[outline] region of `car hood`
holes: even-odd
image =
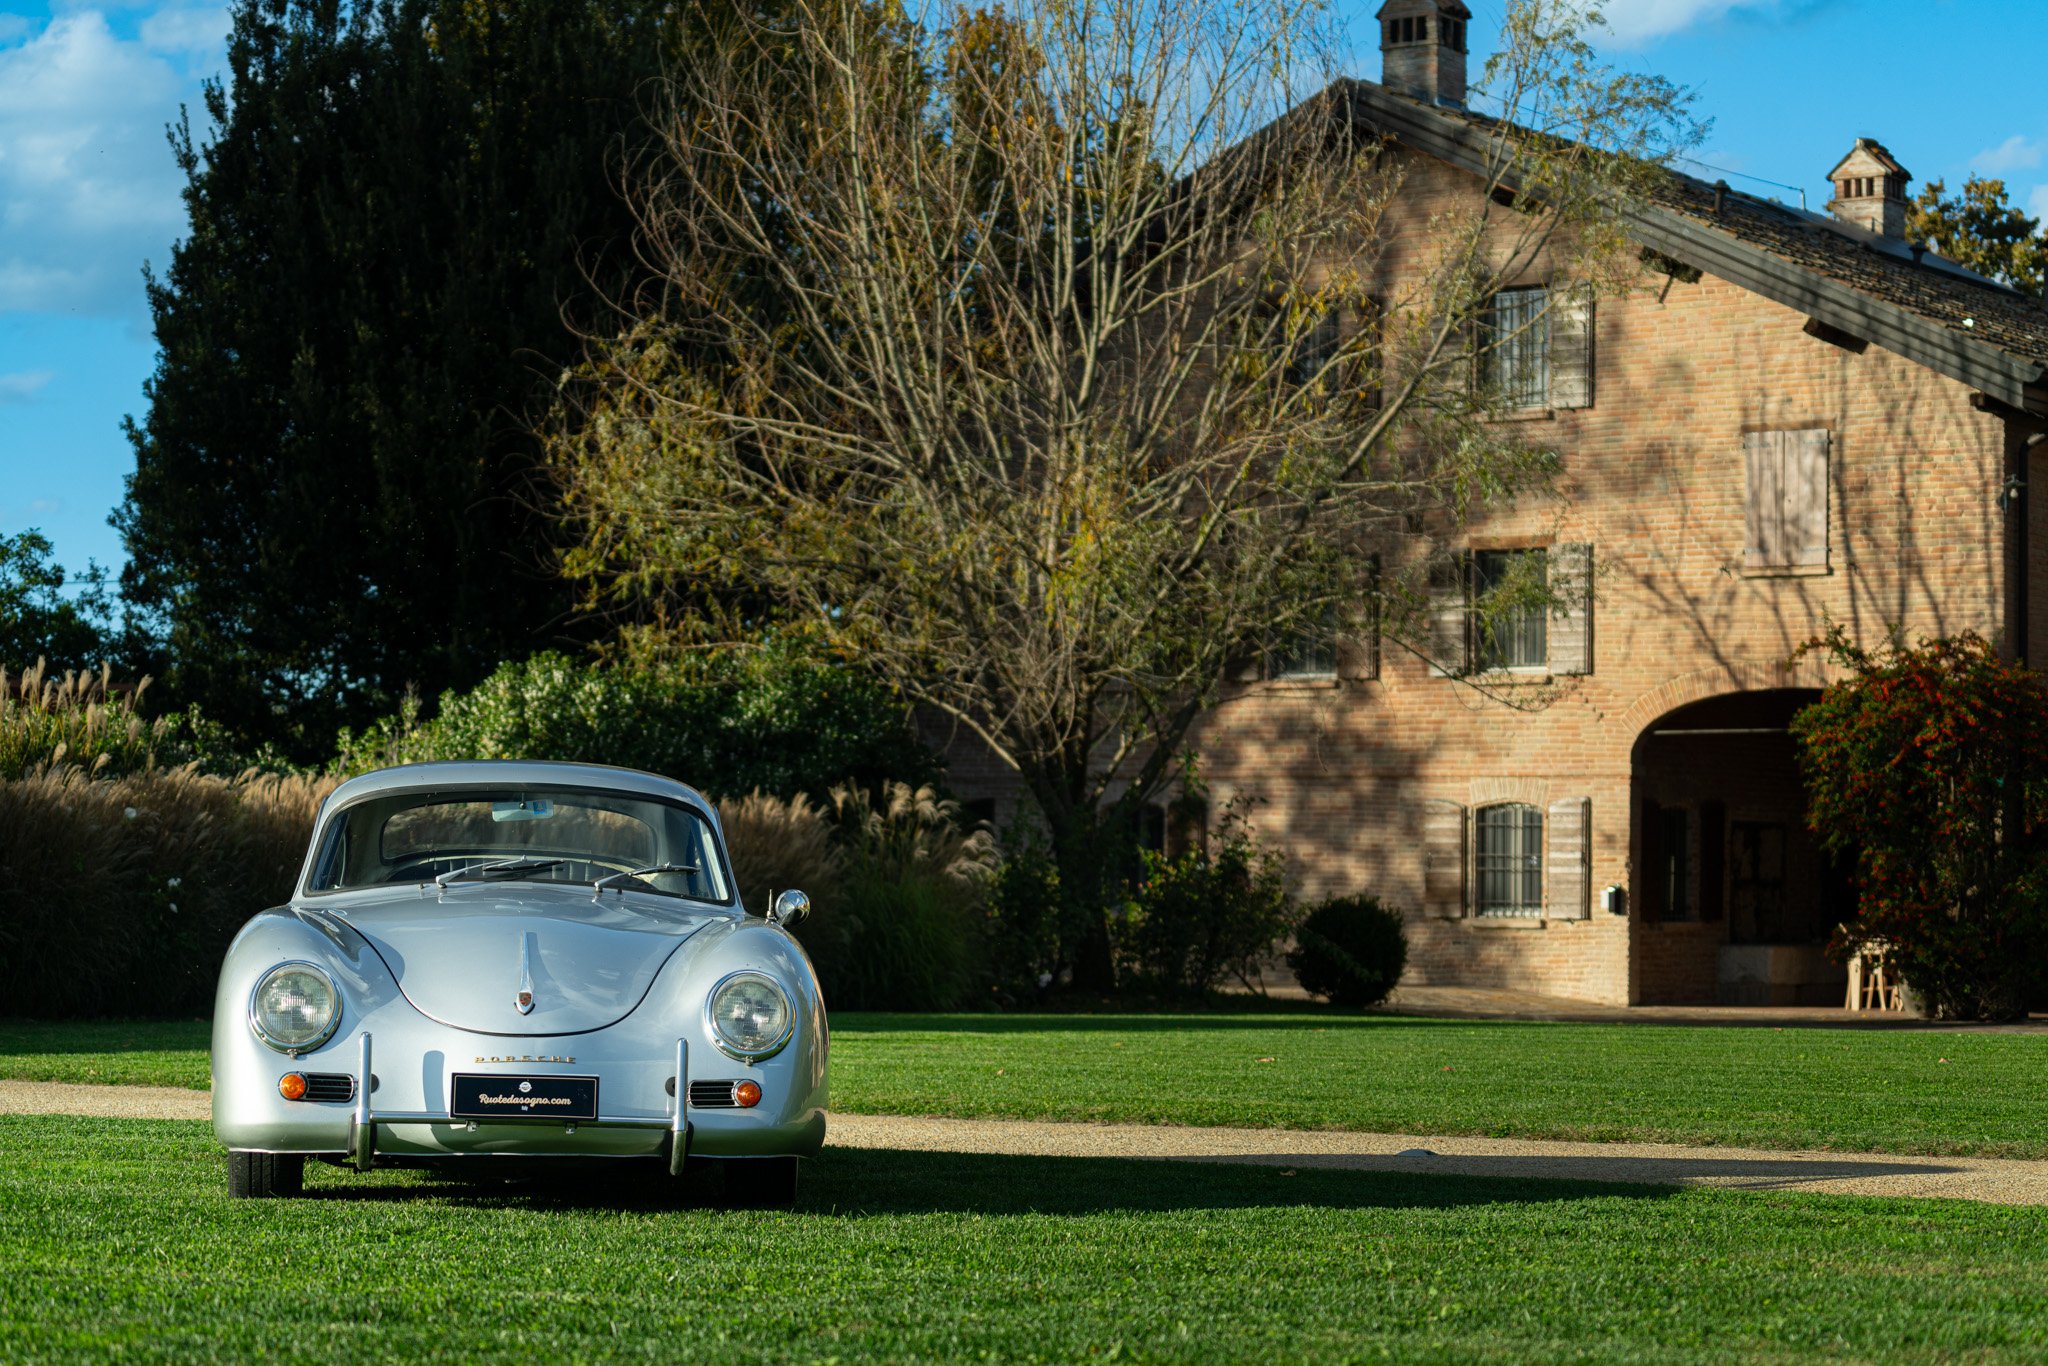
[[[586,890],[465,884],[449,888],[444,897],[414,888],[325,907],[358,930],[384,961],[408,1001],[427,1017],[465,1030],[511,1036],[543,1036],[588,1032],[617,1023],[641,1004],[660,969],[693,934],[720,918],[717,912],[658,897],[608,894],[597,900]],[[520,1013],[516,997],[528,983],[533,995],[531,1012]]]

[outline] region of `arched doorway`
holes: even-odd
[[[1854,915],[1853,889],[1839,867],[1824,855],[1805,825],[1805,793],[1789,728],[1794,713],[1818,697],[1816,690],[1787,688],[1727,694],[1681,706],[1647,725],[1632,752],[1631,890],[1638,927],[1632,958],[1636,1000],[1646,1003],[1833,1005],[1842,1001],[1844,974],[1822,951],[1836,924]]]

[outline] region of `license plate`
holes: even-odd
[[[543,1118],[567,1120],[595,1120],[598,1115],[597,1102],[598,1078],[591,1076],[527,1076],[455,1074],[452,1079],[451,1117],[467,1119],[520,1118]]]

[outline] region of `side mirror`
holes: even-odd
[[[770,921],[788,929],[793,929],[809,916],[812,902],[802,890],[790,889],[779,893],[775,898],[767,917]]]

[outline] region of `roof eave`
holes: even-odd
[[[1632,232],[1642,244],[1876,344],[1967,385],[2014,409],[2048,415],[2048,368],[1972,339],[1668,210],[1647,206],[1628,212]],[[1411,148],[1478,176],[1488,176],[1487,138],[1477,130],[1368,82],[1347,81],[1355,123],[1363,115],[1375,130]]]

